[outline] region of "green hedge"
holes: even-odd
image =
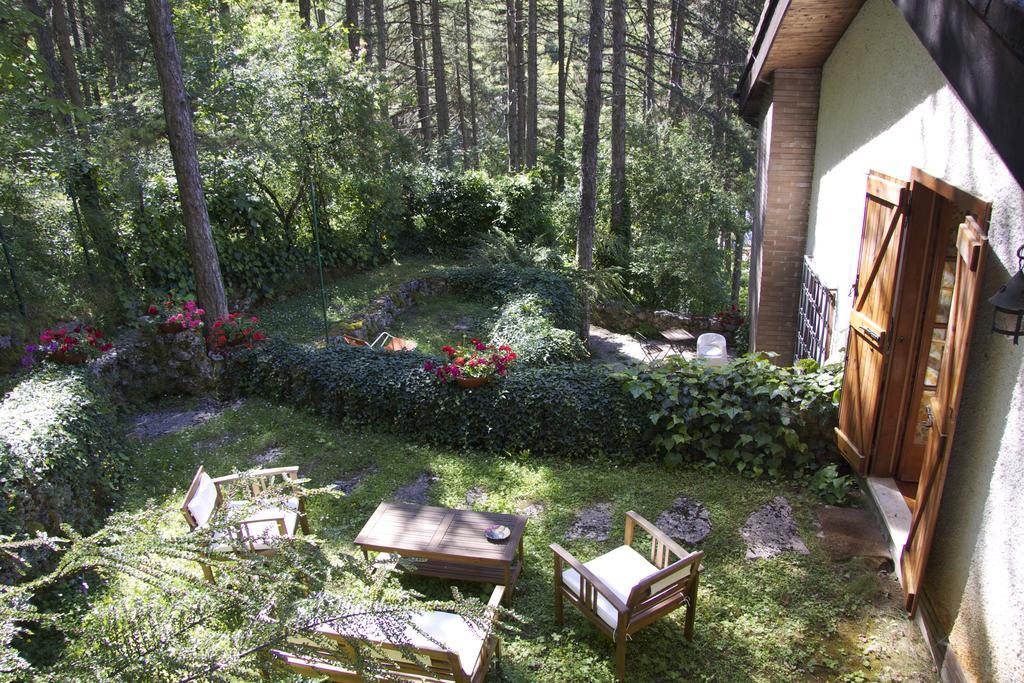
[[[505,378],[473,390],[441,384],[421,368],[425,357],[417,353],[380,353],[365,348],[336,346],[325,349],[311,349],[273,342],[232,357],[226,368],[225,386],[240,395],[274,396],[276,400],[307,407],[329,417],[389,429],[440,445],[503,452],[523,451],[586,458],[596,454],[626,456],[638,454],[644,445],[645,411],[643,404],[631,399],[605,370],[582,365],[564,365],[543,369],[518,367]]]
[[[20,534],[40,530],[56,534],[60,525],[67,525],[84,534],[95,530],[117,502],[126,456],[114,407],[107,395],[84,369],[44,367],[19,382],[0,402],[0,493],[3,497],[3,508],[0,512],[0,534]]]

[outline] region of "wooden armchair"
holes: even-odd
[[[688,641],[692,638],[702,551],[688,552],[656,527],[632,510],[626,514],[624,545],[586,563],[581,563],[558,544],[550,545],[554,554],[555,614],[557,625],[563,624],[563,602],[566,598],[615,642],[616,679],[624,681],[626,638],[685,604],[687,608],[684,633]],[[636,524],[652,537],[648,559],[631,548]]]
[[[213,478],[200,465],[186,494],[181,510],[191,530],[207,526],[217,510],[241,509],[246,503],[242,497],[233,501],[232,497],[244,492],[256,497],[280,482],[295,482],[298,478],[298,466],[265,469]],[[273,539],[294,536],[298,528],[306,535],[309,531],[301,489],[296,485],[295,495],[286,499],[281,506],[259,510],[239,521],[237,529],[215,533],[211,552],[224,552],[232,549],[232,541],[242,540],[249,551],[259,554],[274,553]],[[212,581],[212,571],[209,565],[203,564],[205,578]]]
[[[354,671],[351,664],[357,657],[351,642],[359,641],[373,647],[362,654],[373,658],[383,675],[379,680],[396,680],[421,682],[451,681],[457,683],[481,683],[486,677],[492,658],[500,655],[500,642],[496,633],[499,616],[499,607],[505,590],[504,586],[496,586],[488,604],[490,619],[488,631],[482,633],[457,614],[438,611],[426,611],[414,616],[412,625],[406,627],[403,646],[396,645],[382,633],[350,633],[345,630],[345,624],[339,625],[340,631],[328,626],[317,627],[316,632],[337,643],[337,647],[326,651],[319,643],[316,653],[299,655],[280,650],[271,650],[272,654],[293,670],[305,676],[341,682],[355,682],[365,680]],[[294,637],[291,642],[309,645],[314,641]]]

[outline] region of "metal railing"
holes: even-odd
[[[826,287],[814,269],[811,257],[805,255],[802,270],[799,307],[798,312],[798,328],[795,352],[795,359],[811,358],[822,364],[829,354],[836,309],[836,290]]]

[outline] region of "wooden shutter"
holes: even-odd
[[[907,608],[912,614],[915,610],[934,534],[962,392],[978,293],[981,286],[986,249],[984,228],[973,218],[968,216],[957,232],[955,280],[947,329],[946,346],[942,360],[935,394],[930,401],[929,420],[931,424],[918,488],[917,501],[908,538],[900,557]]]
[[[875,446],[874,442],[887,364],[888,342],[887,333],[891,324],[896,286],[904,243],[903,234],[909,198],[908,183],[872,171],[868,177],[860,257],[850,324],[838,426],[836,432],[839,449],[857,472],[864,474]]]

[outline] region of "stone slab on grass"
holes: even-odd
[[[432,487],[441,478],[429,472],[424,472],[411,482],[399,488],[394,494],[393,499],[396,502],[402,502],[420,505],[429,505],[429,494]]]
[[[371,465],[355,473],[349,478],[337,480],[332,483],[332,487],[336,490],[348,495],[365,479],[370,476],[377,473],[378,469],[377,465]]]
[[[687,546],[691,546],[700,543],[709,535],[713,528],[708,509],[703,503],[685,496],[681,496],[675,499],[671,508],[659,514],[655,524],[659,529],[671,537]]]
[[[567,540],[575,540],[584,539],[602,542],[608,540],[612,526],[612,520],[611,516],[612,502],[604,502],[582,511],[578,515],[564,537]]]
[[[226,403],[213,400],[204,400],[197,403],[192,408],[171,408],[141,414],[136,416],[128,435],[141,439],[154,440],[202,424],[221,415],[225,410],[235,409],[241,405],[241,401]]]
[[[466,505],[471,506],[478,504],[485,504],[488,499],[488,493],[480,486],[474,486],[468,490],[465,496],[465,501]]]
[[[276,447],[271,447],[250,456],[249,460],[257,466],[265,466],[276,460],[285,453],[282,448],[274,446]]]
[[[874,514],[867,510],[855,508],[843,508],[831,506],[822,506],[816,510],[821,529],[820,536],[823,540],[826,551],[833,562],[840,562],[856,557],[892,561],[885,535]]]
[[[750,515],[740,532],[747,544],[746,559],[766,559],[775,557],[787,551],[792,551],[801,554],[809,554],[807,547],[799,535],[791,506],[785,497],[778,496],[764,506]]]
[[[517,505],[517,513],[522,516],[532,519],[540,517],[544,512],[546,508],[544,504],[540,502],[523,501]]]

